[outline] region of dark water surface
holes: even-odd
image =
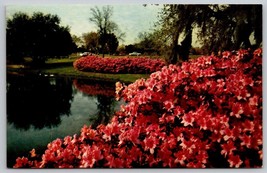
[[[114,98],[115,84],[110,82],[103,82],[81,79],[62,78],[47,76],[22,76],[8,75],[7,78],[7,159],[7,166],[12,168],[17,157],[29,156],[29,151],[35,148],[37,153],[41,154],[45,149],[48,143],[57,138],[63,138],[68,135],[73,135],[79,133],[84,124],[96,127],[100,123],[107,123],[115,111],[119,109],[122,102],[117,102]]]

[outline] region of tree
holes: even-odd
[[[105,48],[107,51],[107,53],[112,54],[116,53],[116,51],[118,47],[119,43],[117,38],[115,34],[111,33],[112,34],[107,34],[106,39],[107,39],[106,48]]]
[[[202,12],[206,10],[207,5],[183,5],[173,4],[164,5],[164,6],[160,16],[159,24],[161,25],[161,31],[168,41],[171,47],[171,51],[168,59],[168,63],[175,64],[178,60],[177,58],[179,53],[181,59],[184,60],[188,60],[189,52],[192,42],[192,31],[194,27],[198,24],[199,20],[199,16]],[[180,37],[181,39],[183,36],[183,39],[180,45],[178,42]]]
[[[102,12],[98,7],[92,8],[91,7],[91,11],[92,17],[89,18],[89,21],[93,22],[97,27],[98,29],[99,39],[100,37],[99,42],[102,54],[103,54],[103,58],[106,50],[105,50],[108,39],[111,36],[108,34],[111,34],[117,31],[118,32],[120,32],[117,24],[111,20],[112,14],[113,14],[113,10],[112,7],[108,6],[104,6],[102,9]],[[124,32],[117,35],[119,35],[119,38],[121,38],[124,36]]]
[[[143,51],[140,52],[145,53],[151,53],[157,50],[155,48],[155,43],[153,35],[153,33],[143,32],[142,32],[138,34],[138,37],[140,41],[141,42],[137,43],[137,47]]]
[[[87,50],[94,53],[99,53],[99,48],[100,43],[106,43],[103,45],[101,45],[101,48],[103,48],[101,53],[105,53],[114,54],[116,51],[119,43],[117,38],[115,34],[111,33],[105,34],[105,36],[103,35],[99,35],[98,33],[94,32],[90,32],[88,33],[84,33],[82,36],[83,41],[85,45],[86,50]]]
[[[86,50],[91,51],[89,52],[98,53],[99,51],[99,34],[95,32],[88,32],[90,33],[86,33],[82,34],[82,38],[84,42]]]
[[[28,55],[30,51],[30,49],[29,49],[31,45],[28,39],[30,36],[28,30],[30,27],[30,20],[29,16],[24,13],[16,13],[13,15],[13,19],[8,19],[7,22],[7,30],[6,34],[7,40],[6,38],[7,46],[7,59],[12,62],[20,63],[23,61],[23,57]]]
[[[128,45],[126,45],[125,48],[125,52],[128,54],[134,51],[138,51],[136,45],[130,44]]]
[[[85,44],[82,38],[83,37],[80,37],[76,35],[72,35],[72,39],[73,41],[77,46],[77,48],[82,48],[84,45]]]
[[[178,61],[177,57],[179,53],[181,60],[187,60],[192,42],[192,32],[193,28],[199,28],[198,37],[201,42],[210,52],[215,51],[229,49],[237,49],[241,47],[247,48],[251,46],[249,37],[254,34],[255,45],[257,48],[262,42],[262,5],[187,5],[169,4],[165,5],[161,13],[159,22],[162,34],[169,40],[171,47],[171,52],[168,59],[168,62],[174,64]],[[183,37],[180,46],[178,40]]]
[[[254,44],[255,47],[259,47],[262,42],[262,5],[210,5],[209,8],[210,10],[209,15],[205,14],[209,17],[204,20],[200,21],[200,28],[199,37],[202,42],[209,51],[214,51],[231,49],[248,48]],[[254,38],[253,42],[250,41],[250,37],[251,37],[253,34]]]
[[[69,32],[69,28],[67,27],[60,26],[60,20],[57,15],[45,14],[38,12],[30,16],[24,13],[18,13],[14,14],[12,18],[7,20],[7,56],[8,60],[15,62],[23,62],[24,57],[32,57],[34,64],[43,64],[48,57],[53,57],[66,56],[70,54],[74,50],[76,46]]]

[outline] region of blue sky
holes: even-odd
[[[91,14],[90,8],[94,8],[96,5],[88,5],[82,4],[80,5],[19,5],[10,5],[6,6],[6,17],[9,18],[15,13],[20,11],[27,13],[31,15],[34,12],[41,12],[46,13],[55,14],[59,16],[61,20],[61,25],[70,27],[70,32],[75,35],[80,36],[84,33],[97,30],[96,26],[88,21]],[[113,13],[112,20],[118,24],[120,30],[126,34],[124,42],[120,41],[120,44],[129,44],[134,43],[138,41],[138,33],[146,31],[147,32],[154,28],[154,24],[158,19],[157,17],[163,5],[158,6],[154,5],[149,5],[145,7],[141,4],[134,4],[130,5],[125,4],[123,5],[111,5],[113,8]],[[101,9],[102,7],[101,5],[97,5]]]

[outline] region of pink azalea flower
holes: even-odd
[[[225,158],[226,156],[232,154],[233,151],[237,149],[236,148],[233,141],[232,140],[228,140],[227,143],[221,144],[222,150],[221,149],[221,154],[224,155]]]
[[[230,167],[232,167],[239,168],[243,162],[240,158],[239,155],[230,154],[228,158],[228,162],[230,163]]]

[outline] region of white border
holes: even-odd
[[[65,173],[74,172],[112,172],[116,173],[123,172],[140,172],[138,171],[155,172],[203,172],[226,172],[230,173],[235,172],[240,172],[244,173],[249,172],[249,173],[258,171],[257,172],[261,173],[266,172],[266,159],[265,155],[266,151],[266,143],[264,140],[264,151],[263,168],[259,169],[195,169],[144,169],[146,170],[138,169],[7,169],[6,166],[6,65],[5,67],[6,61],[6,48],[5,43],[6,39],[5,30],[6,25],[5,20],[5,6],[14,4],[15,5],[45,5],[49,4],[53,5],[72,4],[89,4],[87,3],[96,4],[144,4],[148,3],[153,4],[159,3],[158,4],[174,3],[181,4],[263,4],[263,42],[267,41],[266,40],[266,35],[264,31],[266,31],[266,1],[262,0],[211,0],[189,0],[168,0],[133,0],[135,1],[127,0],[97,0],[99,1],[91,0],[44,0],[46,1],[38,0],[1,0],[0,3],[0,69],[0,95],[1,93],[0,102],[0,136],[1,140],[0,149],[0,172],[10,173],[17,172],[27,173],[30,172],[37,172],[41,173],[50,172],[67,172]],[[264,45],[263,68],[263,108],[266,108],[266,93],[264,87],[266,90],[266,49]],[[262,138],[266,139],[266,134],[264,118],[263,119],[264,134]],[[263,116],[267,113],[265,109],[263,109]]]

